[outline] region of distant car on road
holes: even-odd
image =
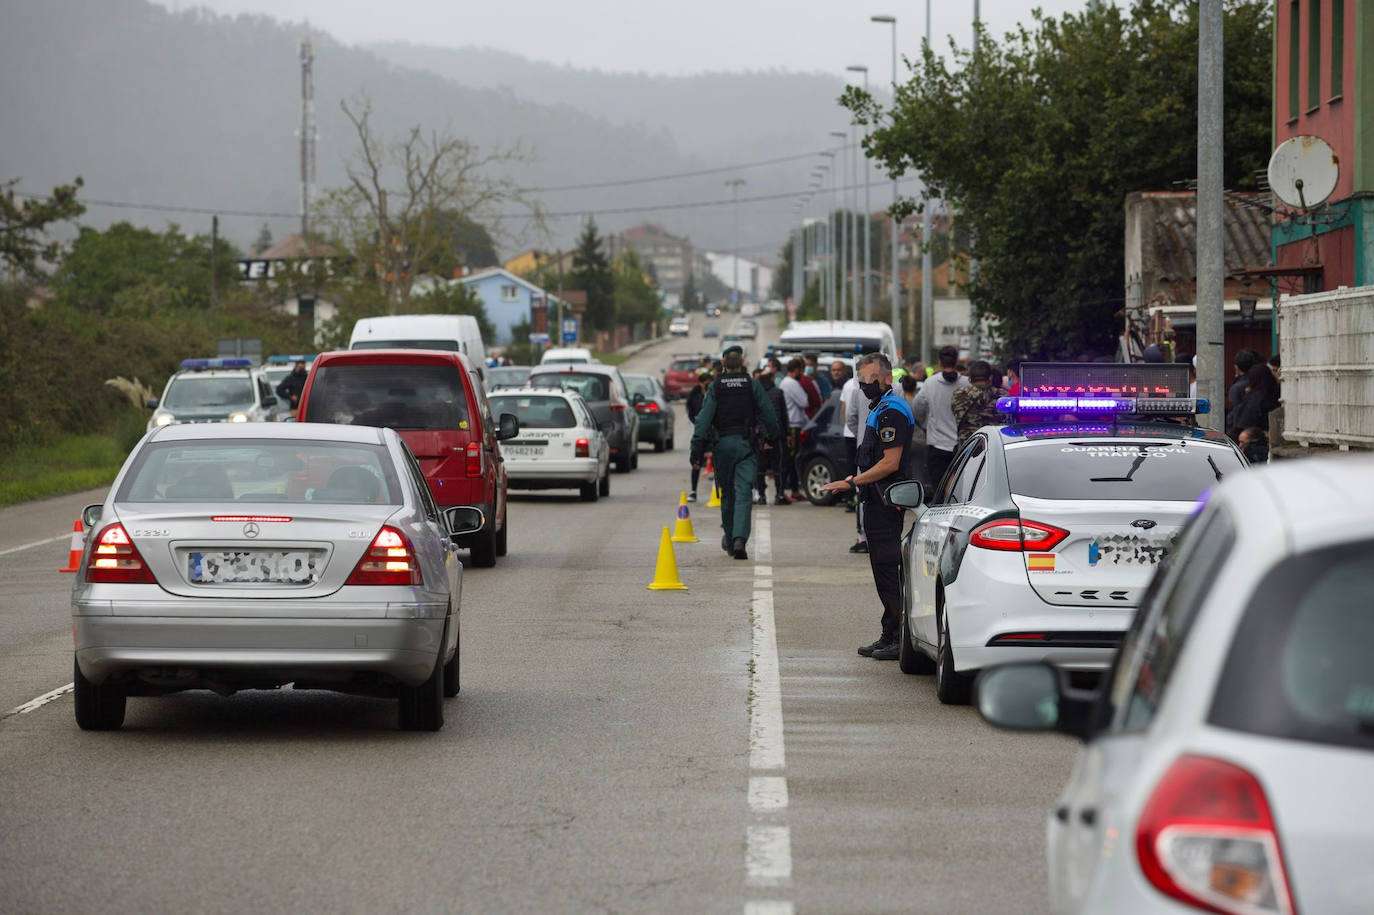
[[[656,452],[671,450],[675,447],[674,431],[676,415],[659,380],[655,376],[638,374],[625,374],[625,379],[633,405],[640,418],[639,436],[638,441],[652,443]]]
[[[746,318],[752,318],[757,316],[760,312],[760,307],[756,303],[742,303],[739,309],[740,316]]]
[[[72,596],[76,722],[85,730],[111,730],[122,726],[128,696],[159,696],[189,689],[210,689],[225,695],[241,689],[316,688],[398,698],[401,728],[437,731],[444,723],[444,699],[459,691],[459,619],[462,569],[451,538],[471,534],[483,525],[482,512],[469,507],[440,511],[413,456],[393,429],[313,423],[228,425],[182,425],[155,430],[130,454],[105,501],[82,512],[91,529]]]
[[[1227,477],[1211,494],[1151,583],[1107,676],[1095,691],[1075,688],[1067,672],[1051,664],[1020,663],[987,669],[978,682],[978,710],[991,722],[1020,729],[1061,731],[1084,742],[1047,824],[1050,909],[1056,912],[1123,912],[1204,911],[1233,913],[1356,912],[1370,908],[1368,861],[1374,847],[1374,620],[1369,603],[1374,586],[1374,498],[1366,482],[1374,476],[1374,459],[1342,457],[1294,460]]]
[[[678,353],[673,355],[672,360],[664,372],[663,387],[665,394],[670,400],[687,396],[696,384],[703,357],[709,359],[708,354],[696,353]]]
[[[721,308],[716,305],[707,305],[705,309],[705,316],[709,318],[717,318],[721,316]]]
[[[487,368],[484,380],[485,387],[488,392],[501,388],[521,387],[525,384],[532,370],[531,366],[500,366]]]
[[[490,400],[493,411],[512,414],[519,420],[521,435],[502,444],[501,448],[511,487],[519,489],[577,488],[583,501],[595,502],[601,496],[609,495],[610,447],[585,401],[573,390],[541,388],[503,391],[493,394]]]
[[[243,422],[277,421],[284,411],[264,371],[253,366],[249,358],[196,358],[183,360],[180,371],[170,377],[160,398],[148,400],[147,406],[154,411],[147,424],[147,429],[184,423]]]
[[[589,349],[582,347],[555,347],[545,351],[541,358],[541,365],[554,364],[564,364],[568,363],[581,364],[597,363],[598,361]]]
[[[685,336],[689,334],[691,328],[690,321],[684,317],[682,318],[677,318],[670,322],[669,329],[670,336]]]
[[[554,364],[537,367],[532,372],[528,384],[533,388],[559,388],[576,391],[586,402],[601,429],[605,433],[611,448],[611,456],[618,472],[627,473],[638,466],[637,452],[639,417],[632,407],[624,378],[616,367],[599,364]]]
[[[751,319],[746,319],[738,322],[736,329],[736,334],[742,339],[753,340],[757,338],[758,332],[758,326],[757,322]]]
[[[471,315],[430,314],[426,315],[393,315],[363,318],[356,322],[350,337],[349,349],[418,349],[460,352],[468,359],[481,376],[485,372],[486,354],[485,345],[476,318]]]
[[[715,338],[720,336],[720,329],[718,324],[711,323],[704,326],[702,332],[702,338]]]

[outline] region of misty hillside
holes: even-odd
[[[84,199],[295,213],[298,199],[299,70],[297,44],[303,29],[262,17],[219,17],[203,11],[175,13],[139,0],[19,0],[0,13],[0,179],[21,178],[20,190],[42,192],[79,174],[85,178]],[[392,137],[414,124],[454,131],[484,146],[521,142],[536,158],[516,174],[520,182],[536,187],[688,171],[739,162],[735,156],[685,155],[672,138],[677,128],[587,103],[588,93],[612,97],[617,80],[635,88],[619,94],[627,111],[652,111],[634,77],[603,77],[605,90],[584,89],[559,98],[556,77],[548,76],[544,92],[459,84],[428,71],[398,65],[315,33],[315,82],[319,129],[318,174],[320,188],[342,183],[342,162],[355,140],[338,104],[366,92],[373,102],[375,128]],[[763,148],[774,156],[820,148],[815,108],[792,112],[810,142],[800,147],[768,138],[769,123],[782,124],[788,112],[763,113],[722,96],[727,77],[704,77],[700,103],[681,85],[662,89],[700,137],[707,137],[711,107],[720,106],[716,136],[728,139],[732,132],[757,143],[740,147],[744,159]],[[584,211],[728,198],[719,176],[661,184],[550,194],[542,198],[551,211],[575,214],[552,221],[553,239],[511,239],[501,246],[509,251],[523,243],[568,244]],[[727,248],[733,240],[731,207],[598,216],[601,226],[613,230],[650,218],[702,245]],[[789,200],[741,207],[741,245],[752,253],[772,255],[791,221]],[[99,227],[122,218],[158,227],[175,220],[188,229],[208,230],[209,216],[90,206],[83,222]],[[806,162],[747,173],[746,195],[789,192],[805,185]],[[264,219],[254,216],[224,216],[221,231],[242,246],[252,241]],[[268,220],[278,238],[296,225],[290,217]]]

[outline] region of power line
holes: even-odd
[[[568,185],[528,188],[529,192],[545,193],[627,186],[720,174],[735,171],[809,159],[819,155],[821,151],[810,152],[740,164],[658,176]],[[857,148],[858,143],[852,146],[836,147],[836,150]]]

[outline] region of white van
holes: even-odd
[[[480,373],[485,373],[486,351],[475,316],[467,315],[432,314],[428,315],[398,315],[363,318],[357,321],[351,334],[349,349],[428,349],[463,353]]]
[[[896,366],[897,352],[895,339],[891,326],[884,322],[840,321],[793,321],[781,332],[776,349],[790,353],[813,351],[839,354],[844,353],[861,354],[882,351]]]
[[[581,347],[560,347],[547,349],[541,357],[541,364],[558,363],[574,363],[583,364],[599,362],[593,356],[589,349]]]

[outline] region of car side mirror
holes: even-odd
[[[1098,696],[1097,691],[1074,688],[1069,682],[1069,673],[1045,662],[1019,662],[994,666],[981,671],[975,683],[976,704],[980,715],[990,724],[1004,729],[1042,731],[1054,730],[1086,740],[1091,734],[1091,723]]]
[[[84,526],[88,529],[93,529],[101,520],[103,513],[103,503],[94,503],[84,507],[81,513],[81,519]]]
[[[504,413],[499,416],[497,436],[498,441],[502,441],[514,438],[519,435],[519,421],[516,415],[508,413]]]
[[[919,508],[924,502],[924,491],[921,482],[912,480],[894,483],[887,488],[883,496],[884,500],[889,506],[897,508],[914,509]]]
[[[447,531],[450,537],[456,537],[478,532],[485,526],[485,516],[480,509],[468,506],[455,506],[443,510],[442,514]]]
[[[145,407],[151,410],[157,409],[159,402],[159,398],[147,398],[145,401]]]
[[[266,407],[270,407],[275,406],[278,402],[278,398],[275,396],[268,396],[263,398],[263,405]]]

